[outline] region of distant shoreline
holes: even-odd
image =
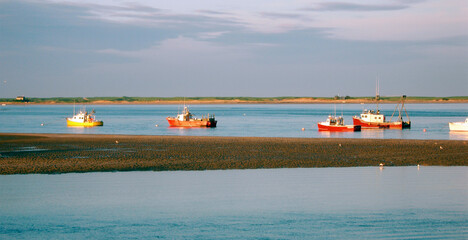
[[[227,169],[290,168],[337,167],[379,166],[382,162],[383,166],[468,166],[466,158],[468,151],[467,140],[417,140],[395,139],[350,139],[328,138],[282,138],[260,137],[210,137],[188,136],[150,136],[120,135],[53,134],[30,134],[0,133],[0,174],[20,174],[43,173],[49,174],[77,172],[138,171],[216,170]]]
[[[193,105],[200,104],[332,104],[337,103],[342,104],[371,104],[377,102],[371,97],[348,98],[344,99],[303,97],[289,97],[265,98],[243,97],[234,98],[226,97],[207,97],[185,98],[178,97],[172,98],[155,98],[133,97],[96,97],[94,98],[31,98],[26,101],[16,101],[13,99],[0,99],[0,104],[15,105],[22,105],[26,104],[37,105],[59,105],[82,104],[105,105],[166,105],[189,104]],[[460,97],[407,97],[405,103],[425,104],[442,103],[468,103],[468,96],[462,96]],[[379,104],[394,104],[400,102],[400,97],[381,97]]]

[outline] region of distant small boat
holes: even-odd
[[[321,131],[334,131],[338,132],[353,131],[361,131],[361,126],[357,125],[344,125],[344,121],[342,117],[340,115],[339,117],[333,116],[329,116],[325,122],[320,122],[316,125],[318,125],[318,130]]]
[[[86,112],[85,110],[80,111],[78,114],[74,114],[74,116],[70,118],[66,118],[67,122],[67,126],[79,126],[86,127],[103,126],[103,121],[99,121],[95,119],[94,112],[95,114],[94,108],[91,113]]]
[[[468,131],[468,117],[467,119],[466,117],[465,122],[449,122],[449,127],[450,131]]]
[[[168,117],[166,118],[168,122],[171,127],[216,127],[217,123],[216,119],[215,121],[215,116],[213,115],[202,116],[202,118],[195,118],[193,114],[191,113],[190,112],[188,107],[184,105],[184,108],[182,113],[177,115],[177,117]]]

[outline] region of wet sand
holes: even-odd
[[[184,170],[245,169],[268,168],[350,167],[361,166],[378,166],[382,163],[386,166],[433,165],[442,166],[468,166],[468,141],[458,140],[410,140],[388,139],[282,138],[232,137],[161,136],[100,135],[52,134],[14,134],[0,133],[0,174],[55,173],[109,171],[122,171],[149,170],[153,171]]]

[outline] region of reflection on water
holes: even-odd
[[[384,131],[388,131],[384,129],[362,129],[361,132],[361,136],[364,138],[384,138]]]
[[[318,136],[323,137],[330,137],[341,138],[352,137],[354,134],[354,132],[338,132],[322,131],[318,131]]]
[[[52,239],[84,238],[103,239],[116,238],[213,239],[229,238],[234,239],[322,239],[326,238],[345,239],[399,239],[403,238],[466,239],[468,228],[468,167],[382,167],[377,166],[354,168],[270,169],[246,170],[153,172],[125,172],[46,175],[22,175],[0,176],[0,215],[2,219],[0,238],[29,238]]]
[[[452,140],[468,140],[468,132],[454,131],[450,131],[449,139]]]

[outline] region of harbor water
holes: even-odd
[[[152,172],[77,173],[53,175],[16,175],[0,176],[0,239],[317,239],[468,239],[468,167],[410,167],[313,168],[307,169],[275,169],[196,171]]]
[[[182,111],[182,106],[178,105],[89,105],[85,106],[89,112],[95,108],[97,120],[104,120],[104,126],[91,128],[73,127],[67,127],[65,118],[73,115],[73,105],[9,105],[0,107],[0,132],[21,133],[59,133],[82,134],[120,134],[143,135],[180,135],[203,136],[235,136],[280,137],[323,138],[333,137],[348,138],[421,139],[445,139],[464,140],[468,139],[468,133],[449,132],[448,122],[463,121],[468,115],[468,104],[406,104],[407,109],[411,123],[411,128],[402,130],[363,130],[359,132],[334,133],[326,132],[318,132],[317,122],[325,121],[330,114],[343,115],[345,124],[352,124],[352,116],[358,115],[365,109],[373,109],[376,105],[348,104],[272,104],[196,105],[190,106],[191,112],[198,116],[209,114],[215,114],[218,124],[216,128],[170,128],[165,118],[169,116],[173,116]],[[389,120],[395,109],[396,104],[381,104],[380,109]],[[77,110],[82,106],[76,105]]]
[[[150,171],[12,175],[0,175],[0,239],[263,239],[468,239],[468,167],[409,166],[405,167],[363,167],[341,168],[274,169],[154,172]],[[104,121],[104,126],[91,128],[67,127],[65,118],[73,116],[73,105],[7,105],[0,108],[0,132],[17,133],[118,134],[145,135],[283,137],[318,138],[441,139],[468,140],[468,134],[449,132],[448,122],[464,120],[468,115],[468,104],[406,104],[412,125],[410,129],[398,130],[366,130],[348,133],[330,133],[318,132],[316,124],[335,112],[335,106],[330,104],[288,104],[284,105],[193,105],[190,110],[197,115],[215,114],[219,126],[215,128],[170,128],[164,118],[176,115],[182,108],[177,105],[87,105],[88,112],[95,108],[97,118]],[[357,115],[365,108],[373,107],[357,104],[336,105],[336,115],[344,115],[345,123],[352,124],[352,116]],[[383,104],[380,109],[390,118],[395,106]]]

